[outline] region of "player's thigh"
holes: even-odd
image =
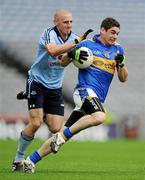
[[[38,123],[38,127],[43,121],[43,108],[37,108],[35,109],[30,109],[29,112],[29,120],[31,124],[33,124],[37,125]]]
[[[48,126],[48,127],[50,131],[55,133],[56,132],[60,131],[61,130],[64,123],[64,116],[57,115],[53,114],[47,114],[46,117],[46,121],[45,121]]]

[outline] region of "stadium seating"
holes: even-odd
[[[145,24],[142,19],[145,19],[145,4],[143,0],[138,0],[137,2],[134,0],[131,1],[127,0],[117,1],[113,0],[107,1],[97,0],[86,1],[88,0],[80,1],[75,0],[71,1],[63,0],[59,1],[47,0],[27,0],[23,1],[17,0],[6,0],[1,2],[2,12],[2,25],[0,29],[0,40],[4,42],[9,47],[9,51],[17,57],[20,61],[23,60],[24,66],[29,66],[33,63],[37,50],[37,43],[40,35],[47,26],[53,26],[53,13],[58,8],[66,8],[72,11],[74,18],[73,30],[79,34],[83,33],[86,29],[91,28],[96,32],[98,30],[100,23],[105,16],[112,16],[118,19],[121,24],[120,43],[124,45],[126,51],[127,61],[127,65],[129,69],[129,78],[127,83],[122,86],[122,84],[118,82],[116,76],[105,104],[117,117],[122,115],[131,113],[141,115],[144,111],[144,101],[142,97],[144,94],[144,74],[145,40]],[[0,71],[1,77],[4,75],[4,79],[0,77],[0,85],[1,89],[0,94],[0,113],[13,114],[25,114],[26,112],[25,102],[17,102],[15,98],[17,92],[25,87],[25,78],[13,69],[2,65],[0,65]],[[77,70],[72,64],[66,68],[66,74],[64,84],[64,92],[67,99],[72,99],[72,94],[74,86],[77,80],[76,75]]]

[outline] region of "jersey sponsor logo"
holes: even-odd
[[[103,52],[103,56],[104,56],[109,59],[110,57],[110,52],[108,51],[103,50],[105,51],[101,52],[103,51],[93,51],[93,54],[97,56],[102,55]]]
[[[109,60],[97,57],[94,57],[93,66],[97,67],[98,68],[103,70],[112,74],[114,74],[115,70],[116,64],[115,60]]]
[[[109,59],[110,57],[110,52],[108,51],[103,51],[104,56]]]
[[[93,54],[96,55],[101,55],[103,53],[100,51],[93,51]]]

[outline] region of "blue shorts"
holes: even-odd
[[[49,89],[40,84],[35,81],[31,81],[30,83],[29,78],[27,81],[26,90],[28,101],[28,107],[29,111],[31,109],[43,108],[44,113],[49,114],[54,114],[63,116],[64,114],[64,102],[62,92],[62,88],[56,89]]]

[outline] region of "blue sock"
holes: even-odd
[[[36,151],[32,153],[29,157],[31,161],[35,164],[42,159],[38,153],[37,151]]]
[[[16,154],[15,161],[23,161],[24,159],[24,153],[28,146],[32,143],[33,137],[30,137],[26,136],[22,131],[19,139],[18,148]]]
[[[69,128],[66,128],[63,132],[66,138],[68,138],[68,139],[72,137],[74,134],[71,133]]]

